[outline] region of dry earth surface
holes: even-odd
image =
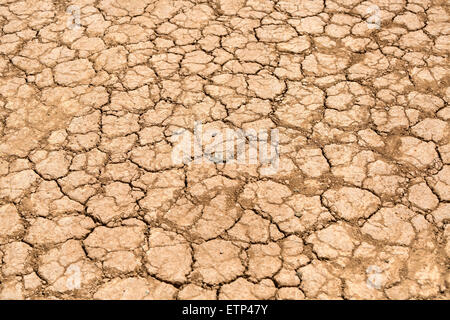
[[[447,0],[189,0],[84,0],[76,1],[42,0],[0,0],[0,299],[450,299],[450,89],[449,85],[450,11]],[[276,173],[265,174],[261,164],[223,163],[173,163],[173,133],[182,128],[193,132],[195,120],[210,128],[279,130],[279,166]]]

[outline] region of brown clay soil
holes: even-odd
[[[450,89],[449,85],[450,9],[447,0],[168,0],[0,0],[0,299],[450,299]],[[261,164],[235,163],[174,163],[172,134],[182,129],[192,132],[196,121],[209,128],[279,130],[279,165],[275,173],[265,173]]]

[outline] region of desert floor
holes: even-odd
[[[0,0],[0,299],[450,299],[450,71],[450,6],[447,0],[155,0]],[[231,140],[224,133],[245,134],[241,150],[236,143],[220,161],[220,149]],[[261,153],[264,146],[274,153],[265,163]]]

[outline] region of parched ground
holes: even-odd
[[[450,34],[449,2],[445,0],[196,0],[82,0],[78,1],[24,0],[0,0],[0,299],[174,299],[410,299],[450,299],[450,85],[449,68]],[[195,120],[211,128],[280,130],[279,168],[275,174],[265,174],[261,165],[229,162],[215,164],[173,163],[173,133],[181,129],[193,131]],[[382,22],[377,29],[377,11]]]

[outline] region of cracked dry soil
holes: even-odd
[[[449,63],[450,35],[449,2],[445,0],[175,0],[0,0],[0,299],[450,299],[450,114]],[[234,163],[173,164],[171,135],[181,127],[192,132],[196,120],[211,128],[279,130],[279,166],[276,174],[262,174],[261,165]],[[379,6],[380,28],[369,28],[369,6]]]

